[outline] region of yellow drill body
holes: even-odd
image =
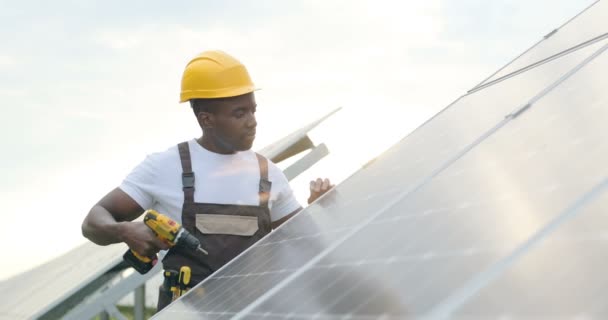
[[[144,214],[144,222],[155,234],[159,239],[165,242],[172,247],[178,245],[182,245],[187,248],[198,250],[205,254],[208,254],[200,245],[199,240],[193,236],[178,223],[167,216],[163,215],[152,209],[148,209]],[[140,255],[132,250],[128,250],[123,257],[132,266],[139,272],[143,274],[147,273],[156,263],[157,259],[156,257],[148,257]]]
[[[176,239],[178,239],[180,231],[184,230],[181,225],[176,222],[168,217],[159,213],[154,210],[150,209],[147,210],[144,218],[144,222],[156,235],[159,239],[166,242],[173,247],[176,243]]]

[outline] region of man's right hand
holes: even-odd
[[[123,222],[121,228],[121,233],[124,241],[129,247],[131,249],[142,256],[153,257],[160,251],[169,249],[171,247],[168,243],[157,238],[153,231],[142,222],[138,221],[136,222]]]
[[[93,242],[100,245],[107,245],[115,243],[124,242],[133,250],[141,255],[148,255],[152,256],[160,250],[169,248],[169,246],[156,238],[153,232],[142,221],[132,222],[144,212],[144,209],[128,195],[119,188],[115,188],[101,199],[97,204],[92,207],[82,224],[82,231],[84,236]]]

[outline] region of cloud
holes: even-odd
[[[267,17],[244,25],[236,22],[231,23],[203,25],[199,24],[146,25],[133,28],[123,28],[99,30],[94,37],[100,45],[117,50],[122,50],[133,59],[126,68],[132,75],[146,73],[149,78],[159,74],[170,75],[171,82],[165,81],[168,87],[177,88],[181,71],[188,60],[202,50],[219,48],[231,53],[246,63],[258,85],[266,90],[276,90],[286,92],[293,90],[304,91],[312,90],[319,96],[329,91],[350,91],[356,83],[356,88],[367,87],[369,93],[376,94],[385,88],[387,83],[406,85],[420,79],[421,74],[407,71],[415,68],[410,56],[423,48],[438,48],[443,27],[440,1],[413,2],[405,5],[401,2],[389,1],[373,3],[357,1],[353,2],[342,1],[330,2],[311,1],[298,3],[292,7],[283,7],[271,17]]]
[[[17,65],[17,59],[11,56],[4,55],[0,55],[0,69],[6,69],[11,68]]]
[[[114,32],[110,31],[101,31],[97,36],[97,41],[100,45],[116,50],[122,50],[135,48],[141,44],[140,36],[136,33],[134,34],[132,33],[127,35]]]

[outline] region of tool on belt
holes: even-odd
[[[191,279],[191,268],[187,266],[182,266],[179,272],[172,270],[165,270],[164,274],[165,280],[163,286],[169,289],[171,293],[172,297],[171,301],[175,301],[178,298],[186,293],[190,288],[189,284]]]
[[[205,254],[209,254],[201,246],[199,240],[185,229],[180,224],[166,216],[159,213],[152,209],[144,211],[144,222],[155,234],[159,239],[173,246],[181,246],[187,249],[194,250],[198,250]],[[158,259],[156,254],[152,257],[143,256],[130,249],[123,255],[123,259],[136,270],[141,274],[144,274],[154,267]]]
[[[177,291],[177,297],[174,293],[173,300],[174,300],[186,293],[189,288],[190,281],[191,277],[191,271],[190,267],[186,266],[184,266],[180,268],[180,270],[178,280],[178,284],[179,288]]]

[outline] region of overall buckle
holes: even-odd
[[[194,188],[195,179],[194,172],[183,172],[182,175],[182,181],[183,189],[190,188]]]

